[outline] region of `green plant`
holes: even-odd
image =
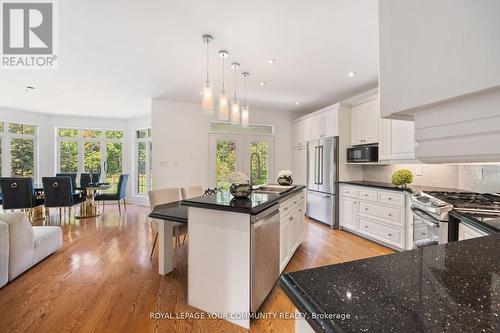
[[[407,169],[401,169],[394,171],[394,172],[391,177],[391,181],[393,185],[406,187],[406,185],[412,183],[413,179],[413,175],[411,171]]]

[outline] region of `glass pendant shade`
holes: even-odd
[[[209,81],[207,81],[204,86],[203,88],[202,95],[202,113],[208,115],[212,115],[214,112],[214,105],[213,90],[211,85]]]
[[[232,101],[231,108],[231,124],[235,125],[239,125],[240,123],[240,110],[239,101],[236,99]]]
[[[241,113],[241,126],[246,128],[249,127],[249,106],[245,104],[245,105],[242,106]]]
[[[229,102],[227,94],[225,91],[222,91],[219,97],[218,112],[218,120],[222,121],[226,121],[229,120]]]

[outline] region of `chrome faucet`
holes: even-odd
[[[252,165],[253,157],[255,156],[257,157],[258,175],[259,180],[261,177],[261,162],[259,154],[258,154],[254,152],[254,153],[251,154],[250,161],[250,183],[253,188],[254,182],[253,178]]]

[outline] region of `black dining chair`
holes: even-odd
[[[74,194],[70,177],[64,176],[59,177],[43,177],[42,180],[44,193],[45,205],[47,212],[47,214],[50,218],[49,209],[52,208],[59,208],[59,213],[60,221],[62,221],[62,208],[69,208],[69,218],[71,218],[71,210],[72,206],[79,204],[85,201],[85,198],[82,198]]]
[[[77,173],[56,173],[55,177],[64,177],[62,176],[70,177],[71,181],[71,183],[73,191],[75,191],[77,188]]]
[[[44,204],[44,200],[36,197],[34,193],[33,181],[32,178],[4,177],[0,178],[0,187],[2,194],[2,206],[4,210],[17,210],[15,209],[29,210],[31,218],[32,209]]]
[[[103,193],[96,196],[95,199],[97,201],[103,201],[103,212],[104,210],[104,202],[107,201],[117,201],[119,210],[120,215],[121,214],[121,210],[120,201],[123,200],[124,208],[126,212],[126,193],[129,174],[122,174],[119,178],[118,184],[116,190],[116,192],[112,193]]]

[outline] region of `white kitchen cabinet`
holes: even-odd
[[[392,161],[396,162],[412,160],[413,162],[415,159],[415,133],[414,122],[410,121],[386,119],[382,119],[380,125],[379,152],[379,160],[382,162],[388,162]]]
[[[479,230],[468,224],[462,223],[459,224],[458,240],[464,240],[469,239],[486,236],[488,234],[484,232],[480,230]]]
[[[284,269],[300,244],[303,238],[305,203],[305,190],[280,203],[280,273]]]
[[[311,139],[317,139],[335,136],[338,136],[338,105],[335,105],[326,109],[315,114],[310,118],[311,122]]]
[[[298,184],[305,185],[307,180],[307,150],[305,146],[301,147],[297,147],[293,149],[293,157],[292,155],[293,160],[292,171],[293,175],[294,183]]]
[[[339,201],[340,205],[339,217],[340,219],[339,224],[341,228],[356,231],[357,219],[357,200],[353,198],[341,196]]]
[[[351,110],[351,144],[355,145],[378,143],[379,139],[379,125],[380,117],[378,103],[378,99],[376,98],[355,106]]]
[[[292,134],[293,146],[296,147],[304,147],[307,145],[307,141],[309,141],[311,136],[311,119],[303,119],[293,123],[292,128]]]
[[[340,188],[339,207],[339,223],[341,228],[352,232],[398,250],[405,249],[407,229],[408,228],[406,216],[407,201],[404,193],[361,186],[355,186],[347,184],[341,184]]]

